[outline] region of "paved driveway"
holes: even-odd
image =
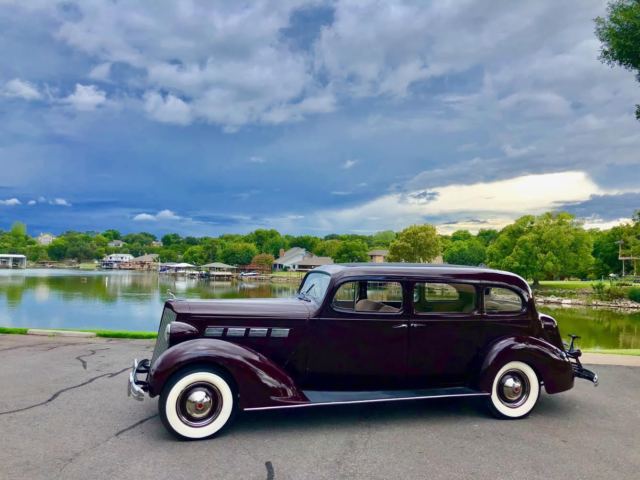
[[[157,399],[138,402],[126,398],[126,374],[132,358],[149,356],[153,343],[145,341],[50,338],[8,335],[0,336],[0,479],[117,479],[124,478],[187,479],[406,479],[468,478],[479,479],[640,479],[640,367],[598,366],[602,386],[595,388],[586,382],[578,382],[574,390],[555,396],[544,395],[529,419],[517,421],[499,421],[487,416],[478,400],[438,400],[252,413],[243,415],[218,439],[196,442],[177,442],[164,430],[157,415]]]

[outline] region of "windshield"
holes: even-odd
[[[321,303],[326,293],[331,277],[327,273],[315,272],[308,274],[304,282],[301,286],[299,292],[307,297],[311,298],[318,303]]]

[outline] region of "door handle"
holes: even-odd
[[[405,323],[401,323],[403,324],[397,324],[392,327],[392,328],[396,329],[403,328],[407,328],[409,325]]]
[[[412,323],[409,325],[413,328],[414,327],[418,328],[416,327],[425,327],[426,325],[422,323]]]

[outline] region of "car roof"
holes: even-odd
[[[327,265],[315,269],[312,271],[324,271],[333,277],[341,279],[351,277],[387,275],[397,277],[404,277],[415,279],[423,277],[433,279],[479,281],[509,284],[531,294],[529,284],[521,277],[513,273],[484,267],[477,267],[458,265],[440,264],[388,263],[348,263]]]

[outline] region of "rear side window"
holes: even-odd
[[[488,313],[518,313],[523,310],[524,306],[521,296],[511,289],[499,287],[486,287],[484,290],[484,299],[485,311]]]
[[[356,281],[352,282],[346,282],[339,287],[333,299],[332,303],[333,307],[343,310],[348,310],[356,312],[383,313],[399,313],[402,309],[402,285],[397,282]]]
[[[473,285],[457,283],[445,283],[421,282],[415,284],[413,293],[414,311],[417,313],[470,313],[475,311],[476,301],[476,291]]]

